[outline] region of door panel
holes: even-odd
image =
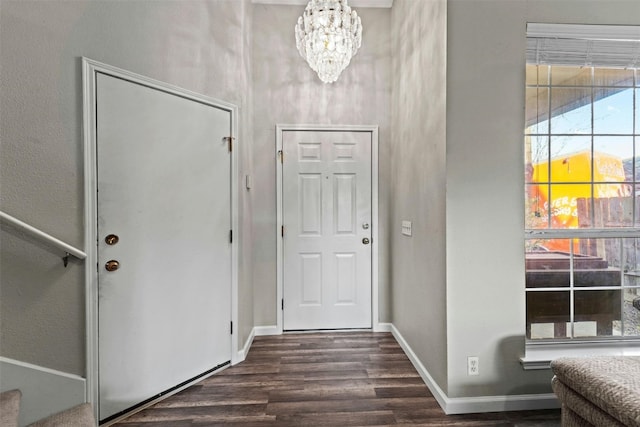
[[[300,202],[299,206],[300,216],[302,223],[300,232],[304,235],[311,236],[311,235],[320,236],[322,233],[322,178],[320,174],[300,174],[299,179],[300,183],[298,187],[299,192],[298,199]]]
[[[231,119],[229,111],[126,80],[98,73],[97,84],[98,269],[100,419],[104,420],[216,367],[230,360],[231,259],[230,156],[223,138],[230,135]],[[114,271],[105,271],[104,264],[110,260],[118,260],[120,267]],[[118,242],[109,246],[104,239],[109,234],[118,235]]]
[[[371,239],[371,152],[372,136],[369,132],[307,131],[283,131],[283,222],[285,227],[283,271],[284,309],[284,330],[359,328],[371,328],[371,245],[363,242],[364,238]]]
[[[356,174],[340,174],[334,176],[334,189],[333,193],[334,199],[334,234],[349,235],[355,235],[356,231]]]

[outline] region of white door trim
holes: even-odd
[[[372,125],[312,125],[276,124],[276,176],[277,180],[276,193],[276,206],[277,214],[276,229],[277,251],[277,266],[276,270],[277,288],[276,310],[277,314],[277,330],[279,334],[283,334],[283,317],[282,302],[284,290],[283,273],[283,263],[284,259],[283,242],[281,231],[283,224],[282,199],[282,188],[283,172],[279,154],[283,149],[283,131],[335,131],[370,132],[372,137],[371,157],[372,191],[372,239],[371,243],[372,257],[372,272],[371,276],[372,284],[372,331],[382,331],[379,319],[378,266],[379,229],[378,220],[378,126]]]
[[[136,83],[221,109],[230,112],[232,133],[235,138],[231,155],[231,217],[233,234],[238,236],[238,161],[239,157],[238,125],[237,121],[238,109],[235,105],[190,91],[125,70],[83,57],[82,62],[83,87],[84,181],[85,208],[84,209],[86,261],[85,266],[86,356],[86,400],[93,405],[95,415],[98,419],[99,390],[98,373],[98,286],[97,220],[96,121],[96,74],[100,73]],[[231,320],[235,326],[231,338],[231,350],[230,359],[232,364],[238,363],[238,341],[237,336],[238,320],[238,245],[235,241],[231,250],[232,261],[231,272]]]

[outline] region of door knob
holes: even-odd
[[[119,266],[119,262],[116,260],[110,260],[105,263],[105,269],[110,272],[118,270]]]
[[[114,234],[110,234],[105,237],[105,241],[107,245],[114,245],[118,243],[119,239],[120,238],[116,235]]]
[[[370,243],[370,242],[369,238],[363,238],[362,241],[362,243],[366,245]]]

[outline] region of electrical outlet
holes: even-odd
[[[468,375],[471,376],[475,376],[479,375],[479,357],[475,356],[469,356],[467,359],[467,367]]]

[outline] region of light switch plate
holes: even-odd
[[[402,234],[407,236],[411,236],[412,234],[412,222],[410,221],[402,221]]]

